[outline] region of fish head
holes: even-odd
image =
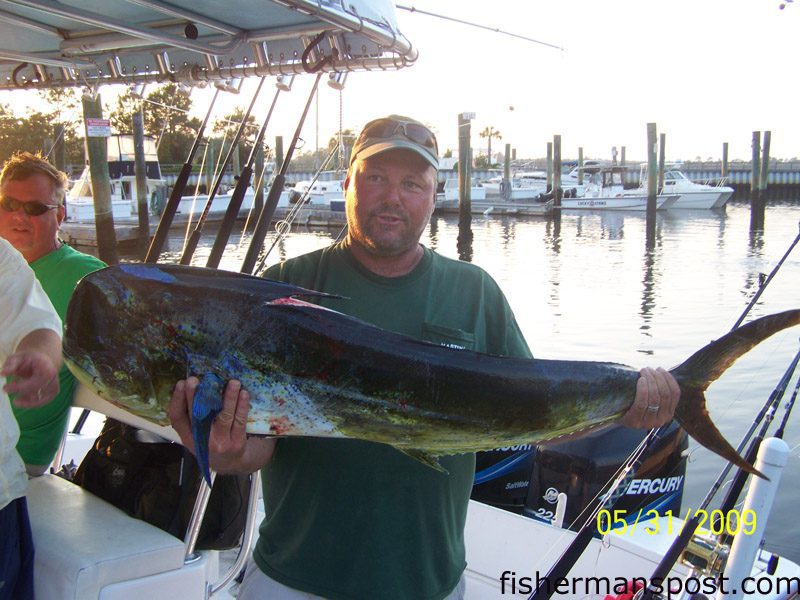
[[[186,376],[186,361],[169,307],[169,281],[138,276],[134,265],[120,265],[100,270],[83,278],[72,295],[65,320],[64,349],[65,362],[78,380],[102,397],[131,412],[160,424],[168,424],[166,409],[174,382]]]

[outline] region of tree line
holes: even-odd
[[[37,92],[49,108],[44,111],[29,109],[25,115],[16,114],[8,103],[0,103],[0,163],[4,163],[15,151],[50,153],[57,135],[57,126],[62,124],[65,161],[68,171],[80,172],[86,162],[84,146],[85,132],[83,124],[81,91],[75,88],[56,88]],[[103,115],[110,120],[112,134],[132,134],[133,114],[142,111],[145,134],[156,141],[159,160],[162,165],[180,165],[185,162],[202,121],[190,115],[192,100],[187,91],[175,84],[164,84],[142,98],[131,89],[118,96],[113,106],[104,105]],[[313,170],[319,167],[332,149],[337,148],[328,168],[346,167],[354,134],[350,129],[342,132],[342,145],[338,135],[332,137],[327,146],[318,150],[298,150],[293,156],[292,167],[296,170]],[[215,149],[217,162],[226,152],[245,114],[241,108],[237,108],[215,121],[209,134],[209,142]],[[244,165],[250,153],[260,125],[251,114],[247,120],[238,152],[238,164]],[[275,161],[273,144],[265,140],[265,161]],[[195,157],[195,168],[199,168],[202,152]]]

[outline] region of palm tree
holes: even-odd
[[[487,126],[484,130],[479,133],[480,137],[484,138],[488,138],[488,166],[491,167],[492,163],[492,157],[491,146],[492,138],[502,139],[501,133],[492,126]]]

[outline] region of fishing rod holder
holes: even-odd
[[[706,576],[717,577],[723,573],[730,553],[730,547],[719,542],[718,538],[710,534],[695,533],[688,543],[687,547],[680,556],[679,561]]]
[[[276,81],[275,85],[279,90],[287,92],[291,91],[292,86],[296,75],[294,74],[287,75],[281,74],[276,77]]]
[[[239,94],[241,90],[243,82],[243,78],[238,77],[234,77],[223,81],[219,81],[214,83],[215,87],[223,91],[228,92],[234,94]]]
[[[349,72],[340,72],[336,71],[329,73],[327,85],[335,90],[340,91],[344,89],[348,73]]]

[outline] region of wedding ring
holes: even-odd
[[[645,409],[649,412],[656,413],[659,411],[660,407],[657,405],[648,405]]]

